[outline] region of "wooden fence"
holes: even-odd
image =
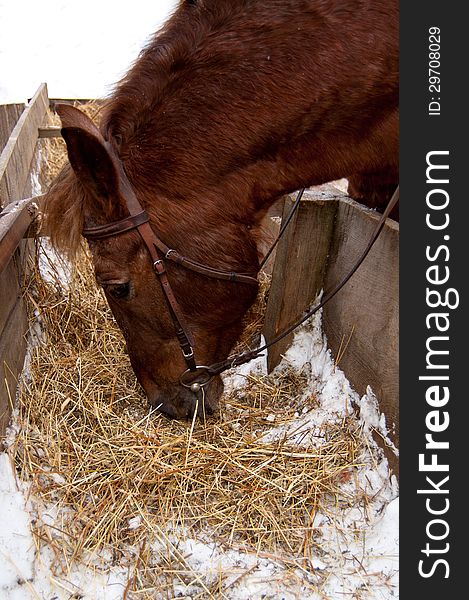
[[[0,281],[0,442],[9,419],[16,390],[18,377],[23,367],[26,351],[26,335],[28,328],[27,312],[22,297],[22,290],[32,245],[22,239],[37,210],[33,202],[17,202],[32,195],[32,187],[30,174],[34,163],[39,127],[44,126],[49,103],[46,84],[42,84],[27,106],[15,104],[0,107]]]
[[[399,358],[398,353],[399,269],[399,225],[389,218],[380,236],[365,261],[347,284],[323,309],[323,328],[336,361],[358,393],[363,395],[369,385],[376,395],[390,431],[390,440],[399,448]],[[322,289],[327,292],[349,271],[364,249],[380,216],[356,203],[344,194],[329,186],[324,186],[317,191],[306,192],[299,209],[278,248],[265,320],[264,334],[267,341],[298,319]],[[292,339],[291,335],[269,351],[269,370],[277,365]],[[377,440],[382,446],[394,471],[398,474],[398,460],[378,435]],[[285,203],[284,214],[288,213],[292,204],[290,199]]]

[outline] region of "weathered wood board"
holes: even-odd
[[[23,193],[26,180],[29,174],[37,140],[39,127],[43,124],[49,105],[46,85],[42,84],[29,104],[25,108],[11,134],[0,156],[0,206],[4,208],[10,201],[21,199]]]
[[[9,138],[20,116],[24,109],[24,104],[9,104],[0,106],[0,151],[3,149]]]
[[[0,443],[11,412],[11,403],[15,397],[18,377],[22,370],[26,351],[26,334],[28,326],[26,309],[22,297],[22,293],[30,250],[30,243],[23,241],[15,251],[20,231],[29,219],[29,210],[17,214],[12,213],[3,217],[0,223],[0,233],[4,242],[2,246],[4,253],[0,278]],[[5,207],[14,201],[31,196],[31,168],[35,155],[39,126],[43,125],[48,109],[47,87],[42,85],[20,115],[0,155],[0,207]]]
[[[40,205],[42,205],[42,195],[34,199],[29,198],[10,203],[0,214],[0,274],[6,269],[16,249],[39,214]]]
[[[389,218],[380,236],[365,261],[347,284],[323,309],[323,328],[334,356],[357,392],[362,396],[369,385],[376,395],[390,431],[389,438],[399,447],[399,386],[398,331],[399,287],[398,283],[399,239],[399,225]],[[290,224],[291,230],[278,249],[266,317],[265,335],[268,340],[299,318],[321,290],[327,291],[345,276],[362,252],[371,236],[380,215],[359,205],[339,192],[327,188],[318,192],[310,191],[306,193],[298,217]],[[276,367],[290,342],[291,338],[269,353],[269,369]],[[383,446],[392,468],[397,474],[398,462],[394,454]]]
[[[303,199],[278,245],[265,319],[264,334],[267,340],[271,339],[296,321],[312,302],[321,289],[324,278],[328,252],[337,205],[337,191],[325,186],[322,190],[315,193],[313,202],[311,192],[305,192]],[[268,362],[269,370],[273,369],[280,361],[284,352],[289,346],[293,338],[291,334],[269,349]],[[294,198],[286,198],[283,216],[284,220],[289,213],[294,202]]]
[[[282,197],[271,206],[262,220],[260,224],[259,235],[259,239],[257,244],[259,259],[263,260],[265,256],[275,242],[278,236],[284,208],[284,204],[286,199]],[[267,260],[262,269],[262,271],[268,275],[272,274],[273,267],[275,263],[276,251],[276,247]]]
[[[20,287],[19,276],[20,275],[17,262],[17,257],[14,257],[0,275],[0,332],[3,332],[8,322],[8,318],[19,298],[19,291]]]
[[[0,336],[0,443],[11,414],[12,403],[15,398],[18,376],[23,367],[26,350],[26,340],[25,335],[28,328],[28,318],[21,297],[20,287],[17,283],[14,293],[9,296],[16,300],[12,305],[11,309],[3,320],[6,322]],[[20,260],[17,255],[12,262],[16,273],[21,272],[21,267],[16,263]],[[0,283],[3,287],[3,279]]]

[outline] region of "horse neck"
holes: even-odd
[[[339,7],[330,2],[312,4],[307,14],[265,2],[252,3],[248,18],[245,10],[226,6],[226,15],[236,36],[223,36],[224,29],[209,22],[215,15],[194,21],[182,4],[176,16],[147,49],[118,87],[107,111],[105,133],[122,138],[129,148],[129,158],[146,188],[156,188],[156,195],[190,201],[195,210],[214,210],[220,202],[227,218],[252,220],[282,194],[380,166],[379,152],[389,156],[396,146],[394,127],[385,125],[391,111],[396,110],[397,70],[397,25],[385,23],[367,4],[358,7],[350,0]],[[275,38],[271,37],[271,28],[254,27],[256,22],[269,22],[273,19],[277,24]],[[365,70],[362,65],[368,59],[370,30],[372,34],[374,62]],[[357,10],[361,11],[364,19],[354,18],[352,29],[344,17]],[[309,48],[307,40],[314,40],[314,52]],[[327,35],[317,35],[327,25]],[[266,52],[257,51],[261,41]]]

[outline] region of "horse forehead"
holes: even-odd
[[[96,271],[109,271],[113,269],[125,268],[129,269],[134,265],[136,266],[141,264],[141,262],[147,259],[147,252],[141,243],[135,240],[131,243],[115,239],[110,239],[90,246],[94,265]]]

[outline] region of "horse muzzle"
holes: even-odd
[[[218,408],[219,400],[223,391],[223,384],[220,377],[211,377],[205,381],[205,378],[200,380],[197,376],[191,379],[187,377],[184,384],[173,384],[162,387],[152,389],[147,395],[150,405],[158,410],[170,418],[181,419],[186,419],[194,417],[195,413],[198,417],[202,417],[212,414]]]

